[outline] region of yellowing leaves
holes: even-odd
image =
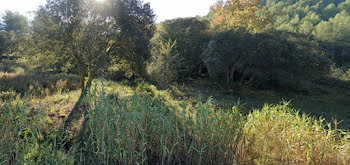
[[[269,17],[269,13],[258,14],[259,11],[264,11],[264,7],[262,4],[262,0],[229,0],[226,2],[219,1],[211,8],[212,20],[212,27],[219,30],[225,30],[243,28],[252,33],[257,33],[263,31],[265,27],[270,21]]]

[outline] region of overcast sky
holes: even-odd
[[[218,0],[144,0],[144,2],[150,2],[153,9],[157,16],[157,23],[165,20],[170,19],[181,17],[190,17],[200,15],[198,16],[203,16],[207,14],[211,5],[212,5]],[[45,4],[46,0],[0,0],[0,13],[2,16],[5,10],[17,11],[31,18],[34,16],[30,13],[38,8],[39,5]]]

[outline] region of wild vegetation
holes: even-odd
[[[235,0],[219,1],[212,6],[207,16],[169,20],[156,24],[151,4],[136,0],[107,0],[100,2],[93,0],[48,0],[46,5],[40,7],[31,21],[21,14],[9,11],[5,12],[0,25],[0,165],[15,164],[296,164],[305,165],[309,164],[350,165],[350,68],[349,39],[350,0],[298,0],[290,1],[268,0]]]

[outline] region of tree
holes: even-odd
[[[350,12],[350,0],[345,0],[344,2],[340,3],[337,7],[339,11],[344,11],[344,10],[348,12]]]
[[[302,23],[299,27],[299,33],[309,36],[312,35],[312,32],[314,28],[314,25],[310,22],[306,22],[306,21]]]
[[[176,69],[177,73],[180,80],[184,80],[189,77],[195,77],[199,75],[202,68],[201,61],[201,54],[203,51],[204,43],[209,41],[209,23],[204,20],[200,20],[197,18],[178,18],[180,19],[169,20],[162,23],[158,27],[157,32],[152,40],[153,52],[159,52],[163,49],[165,42],[166,44],[169,40],[178,42],[175,44],[173,49],[176,50],[177,58],[175,59],[180,60],[177,62]],[[164,53],[153,53],[156,56]]]
[[[22,15],[17,12],[6,11],[4,17],[3,16],[4,29],[5,31],[10,32],[22,33],[27,32],[29,27],[28,25],[28,21],[26,17]]]
[[[6,53],[10,54],[17,50],[23,45],[21,40],[24,38],[29,29],[28,24],[27,18],[17,12],[6,11],[4,16],[2,17],[3,21],[0,25],[0,56],[1,56]]]
[[[8,39],[7,32],[3,30],[0,30],[0,59],[2,59],[3,54],[7,51],[8,45],[8,41],[9,41]]]
[[[349,46],[350,44],[350,14],[345,11],[342,12],[337,14],[334,18],[330,18],[329,21],[323,21],[317,25],[315,30],[314,33],[315,38],[319,40],[327,43],[331,45],[332,47],[332,51],[331,58],[334,60],[336,58],[335,49],[335,45],[345,45]]]
[[[65,127],[69,126],[72,122],[82,116],[86,111],[83,107],[82,101],[88,93],[93,80],[100,72],[108,67],[115,58],[126,58],[140,68],[141,66],[149,56],[148,43],[153,34],[154,28],[154,15],[149,4],[143,4],[138,0],[107,0],[102,3],[94,0],[48,0],[46,5],[41,7],[37,12],[34,22],[34,34],[35,44],[40,48],[42,57],[49,55],[48,57],[53,57],[58,61],[66,63],[70,63],[75,66],[80,77],[81,89],[81,95],[78,102],[66,121]]]
[[[159,44],[157,48],[151,50],[153,55],[151,60],[148,66],[147,65],[147,70],[150,80],[154,82],[159,86],[163,88],[166,88],[178,79],[178,65],[180,65],[180,62],[178,54],[175,48],[175,47],[177,43],[178,42],[169,40],[168,42],[162,43],[157,43]]]
[[[331,3],[323,9],[322,14],[322,15],[325,19],[325,20],[329,18],[334,17],[337,13],[337,9],[335,4]]]
[[[300,78],[300,76],[307,75],[311,78],[310,74],[306,74],[309,69],[314,74],[319,72],[312,68],[320,66],[322,59],[312,54],[310,50],[306,50],[300,51],[295,43],[286,38],[290,34],[285,34],[280,32],[260,33],[256,34],[237,32],[231,30],[217,34],[209,43],[202,55],[204,64],[207,68],[210,77],[215,80],[228,83],[230,82],[237,81],[241,83],[246,83],[258,87],[265,87],[269,86],[297,90],[303,90],[304,86],[299,84],[307,79],[304,77]]]
[[[270,16],[268,12],[267,13],[263,4],[263,0],[228,0],[226,1],[218,1],[215,5],[211,7],[210,12],[212,19],[212,25],[215,29],[223,31],[227,30],[240,28],[244,28],[251,32],[255,33],[263,31],[266,26],[270,21]]]

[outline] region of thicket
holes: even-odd
[[[227,82],[237,81],[243,83],[247,83],[253,86],[260,87],[266,87],[271,86],[288,89],[299,90],[305,90],[310,86],[308,77],[313,77],[310,75],[318,74],[322,69],[327,73],[327,60],[323,57],[308,50],[298,48],[298,43],[288,39],[295,36],[295,35],[279,32],[259,33],[255,34],[244,32],[239,32],[233,30],[224,32],[216,34],[208,44],[202,55],[203,61],[208,71],[209,76],[216,81]]]
[[[346,66],[348,51],[347,46],[349,37],[347,32],[348,16],[346,5],[347,1],[343,2],[339,1],[333,2],[305,0],[297,1],[265,1],[259,0],[244,2],[237,0],[231,0],[224,2],[218,2],[211,8],[207,17],[201,18],[192,18],[169,20],[160,24],[152,41],[153,51],[153,57],[148,69],[159,71],[152,72],[151,79],[163,87],[165,83],[159,80],[168,80],[168,82],[182,82],[194,78],[210,78],[214,81],[221,83],[238,82],[264,88],[268,87],[308,92],[321,86],[320,81],[333,81],[329,77],[335,78],[332,72],[333,62],[338,67]],[[170,69],[165,69],[154,64],[164,63],[160,49],[169,40],[177,43],[173,48],[176,53],[169,53],[173,60],[167,60],[174,66]],[[333,3],[337,4],[339,8],[336,13],[327,16],[323,8]],[[302,23],[307,24],[315,17],[320,18],[313,21],[314,25],[307,33],[302,27],[306,28]],[[294,22],[287,17],[300,17],[300,22]],[[346,74],[335,79],[343,81]],[[301,30],[290,30],[290,26]],[[162,77],[157,81],[154,77]],[[312,14],[315,10],[317,14]]]
[[[155,83],[159,86],[163,88],[165,88],[171,85],[179,79],[178,66],[181,63],[180,58],[181,58],[175,48],[177,41],[173,41],[169,40],[168,42],[162,43],[164,42],[158,43],[157,48],[152,49],[152,57],[150,62],[147,66],[147,70],[148,74],[150,80]]]
[[[200,56],[203,51],[204,47],[204,43],[210,41],[209,26],[209,22],[198,18],[178,18],[180,19],[169,20],[159,24],[157,27],[157,31],[155,35],[151,40],[152,48],[152,56],[151,65],[157,63],[157,60],[162,60],[163,53],[164,47],[169,41],[176,42],[171,48],[173,52],[167,56],[173,59],[168,62],[174,67],[172,71],[176,78],[170,78],[174,81],[184,81],[190,78],[198,78],[203,73],[204,67],[202,64],[201,58]],[[153,75],[152,77],[157,76],[161,77],[162,72],[162,68],[158,68],[154,65],[148,69],[157,70],[161,70],[157,75]]]
[[[92,1],[81,8],[74,8],[74,3],[59,2],[78,11],[88,11],[103,16],[100,21],[108,17],[119,21],[114,28],[121,27],[125,29],[115,35],[112,30],[101,37],[107,40],[90,39],[97,43],[106,43],[94,45],[108,45],[102,48],[109,51],[105,52],[96,47],[92,49],[91,43],[83,43],[87,37],[99,31],[104,25],[97,26],[97,22],[91,21],[89,26],[80,22],[79,26],[90,29],[73,42],[69,37],[76,37],[68,31],[79,31],[78,26],[72,29],[62,25],[67,31],[57,31],[54,25],[60,23],[56,21],[46,21],[54,19],[44,14],[53,14],[48,10],[57,4],[53,0],[50,5],[44,6],[37,15],[29,28],[25,18],[17,13],[8,12],[4,17],[4,23],[1,28],[0,44],[6,58],[15,54],[27,54],[27,56],[21,56],[20,60],[25,61],[30,68],[42,71],[68,72],[81,75],[80,85],[88,77],[92,78],[102,76],[114,79],[141,79],[146,78],[164,88],[173,83],[181,83],[193,79],[205,79],[210,77],[217,82],[233,82],[246,83],[253,86],[283,88],[303,91],[317,84],[319,80],[331,76],[329,71],[334,61],[337,67],[344,67],[346,72],[349,51],[347,46],[349,38],[347,29],[349,20],[348,7],[348,1],[315,1],[311,0],[289,1],[264,1],[258,0],[242,3],[238,0],[231,0],[224,3],[219,1],[211,8],[207,17],[183,18],[165,21],[157,25],[157,29],[155,35],[154,15],[148,4],[121,1],[115,4],[114,8],[123,8],[119,14],[112,11],[99,11],[105,5],[94,6]],[[78,51],[67,53],[71,46],[77,43],[88,48],[85,52]],[[137,21],[135,16],[127,8],[134,10],[137,14],[146,13],[144,21]],[[63,40],[68,40],[73,44],[60,44]],[[57,8],[57,12],[65,13],[65,9]],[[128,20],[132,20],[133,26],[129,26]],[[333,14],[325,11],[333,11],[332,6],[335,7]],[[55,32],[50,36],[44,35],[50,32]],[[339,79],[344,80],[345,73]],[[224,43],[218,42],[221,37]],[[78,17],[84,18],[84,13]],[[313,26],[306,27],[311,22]],[[138,39],[138,35],[145,37]],[[66,35],[66,39],[59,38]],[[214,63],[221,64],[214,67]]]

